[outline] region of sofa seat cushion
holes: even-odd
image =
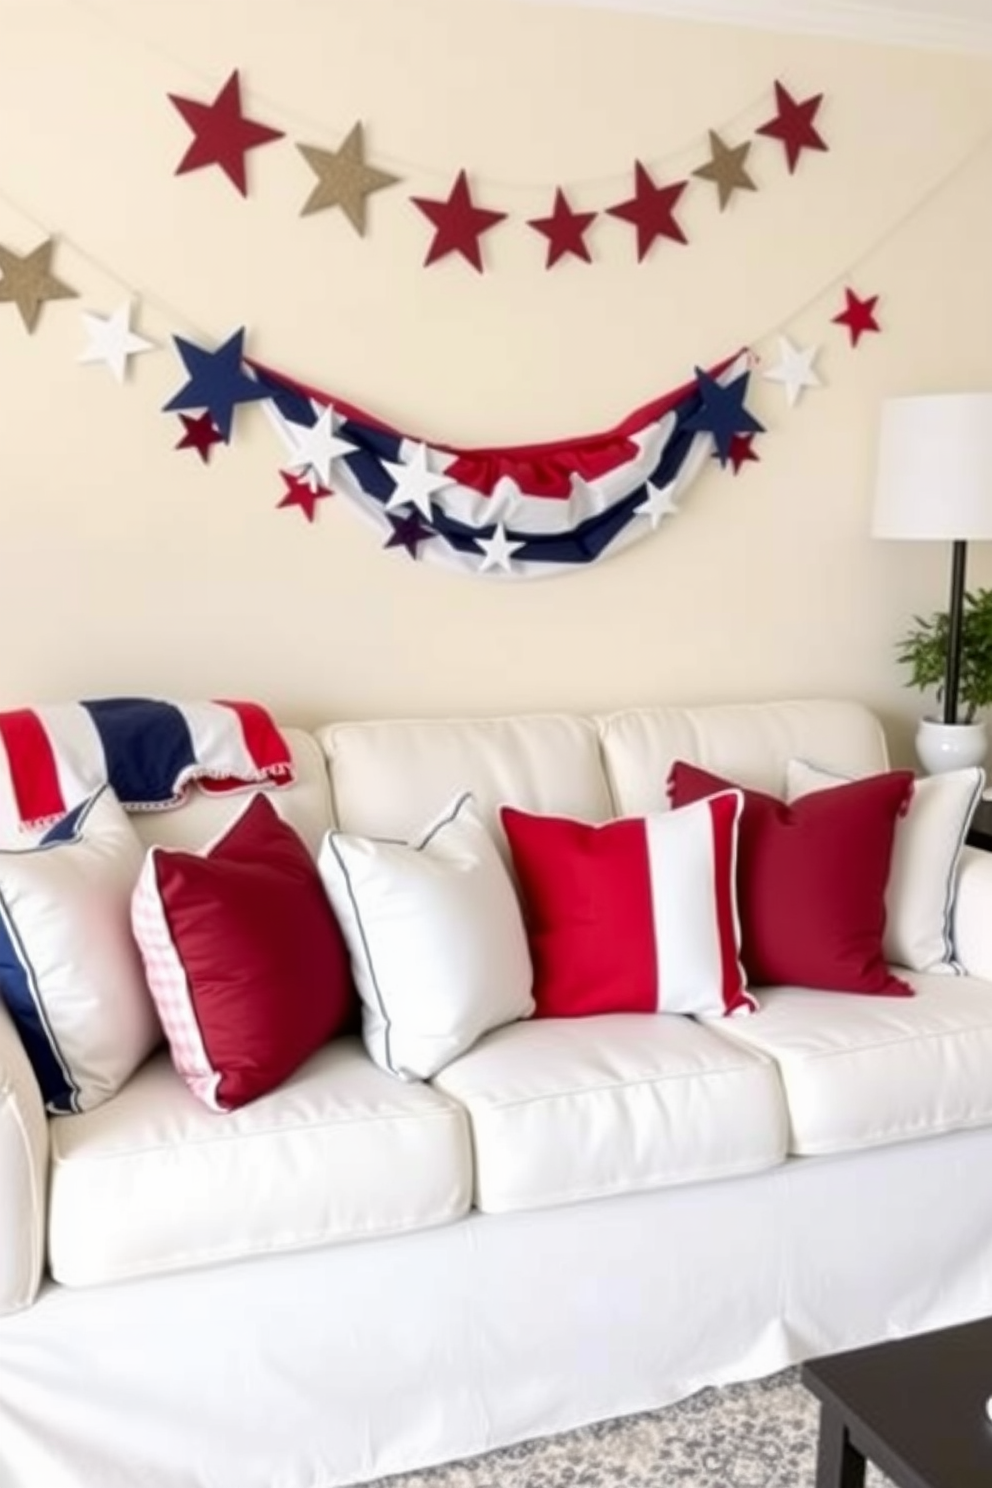
[[[788,1122],[775,1064],[689,1018],[674,1015],[629,1013],[517,1023],[495,1031],[436,1076],[434,1084],[465,1105],[471,1118],[476,1160],[476,1207],[488,1212],[534,1209],[590,1198],[725,1177],[767,1168],[784,1160]]]
[[[471,1149],[466,1116],[448,1097],[426,1085],[401,1083],[373,1066],[358,1039],[348,1036],[322,1048],[277,1090],[230,1114],[212,1113],[191,1094],[164,1053],[151,1059],[114,1099],[96,1111],[53,1122],[49,1236],[49,1265],[58,1282],[86,1285],[252,1255],[415,1230],[460,1217],[471,1204]]]
[[[721,1024],[721,1035],[773,1058],[780,1069],[791,1119],[790,1150],[799,1155],[834,1153],[922,1137],[944,1131],[992,1124],[992,987],[987,981],[913,972],[907,978],[917,994],[913,999],[887,999],[852,994],[841,999],[806,989],[784,988],[763,990],[761,1014],[739,1025]]]

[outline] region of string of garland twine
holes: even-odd
[[[152,291],[136,288],[134,281],[123,278],[117,270],[105,260],[88,250],[71,237],[49,226],[40,216],[0,188],[0,202],[29,224],[45,238],[54,238],[58,246],[67,248],[78,259],[123,291],[134,303],[153,308],[168,321],[186,331],[189,337],[207,341],[212,339],[211,333],[190,320],[185,313]]]
[[[992,145],[991,127],[974,140],[949,168],[941,175],[902,213],[877,234],[863,250],[840,271],[821,283],[797,306],[792,307],[788,315],[747,341],[750,346],[786,332],[790,324],[798,320],[844,283],[947,189]],[[46,237],[54,237],[59,244],[69,249],[80,261],[117,286],[131,299],[155,310],[171,324],[185,330],[189,338],[209,342],[214,339],[213,334],[189,318],[185,312],[154,291],[136,288],[136,280],[123,277],[113,265],[69,236],[51,228],[45,218],[0,188],[0,202]],[[72,0],[73,4],[91,6],[95,0]]]
[[[225,81],[186,59],[108,11],[101,0],[66,0],[66,6],[75,14],[84,9],[118,38],[122,37],[205,88],[205,101],[215,96]],[[306,115],[253,88],[250,97],[268,117],[262,121],[277,127],[286,125],[285,134],[300,134],[301,142],[314,143],[313,139],[302,140],[304,135],[326,140],[332,133],[339,144],[356,120],[343,125],[329,125],[327,120]],[[485,173],[485,185],[505,194],[526,193],[532,196],[551,192],[561,184],[578,193],[621,189],[630,179],[632,168],[629,163],[620,171],[596,177],[568,177],[567,181],[508,181]],[[709,148],[709,130],[664,153],[647,152],[637,157],[654,172],[669,166],[670,174],[679,176],[691,172],[690,161],[702,163]],[[722,138],[740,142],[740,137],[753,134],[769,115],[771,96],[770,88],[710,129]],[[450,182],[457,170],[397,155],[387,154],[376,147],[373,162],[402,177],[415,176]]]
[[[911,222],[919,216],[973,164],[992,146],[992,126],[965,150],[952,166],[918,197],[908,209],[874,237],[855,259],[791,310],[787,318],[788,324],[797,321],[865,265]],[[767,329],[752,340],[758,342],[783,333],[785,326],[780,324]]]

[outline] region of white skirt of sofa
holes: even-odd
[[[798,1159],[758,1175],[532,1212],[470,1217],[436,1230],[78,1291],[50,1285],[32,1309],[0,1321],[0,1485],[14,1488],[330,1488],[435,1463],[672,1401],[705,1385],[758,1377],[815,1353],[955,1322],[992,1311],[992,1128],[833,1157]]]

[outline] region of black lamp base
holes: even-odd
[[[967,543],[963,540],[955,540],[953,544],[952,570],[944,692],[944,724],[954,725],[958,722],[957,709],[960,673],[960,660],[964,604]]]

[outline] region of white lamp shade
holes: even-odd
[[[872,530],[874,537],[927,540],[992,540],[992,392],[904,397],[885,401],[882,412]]]

